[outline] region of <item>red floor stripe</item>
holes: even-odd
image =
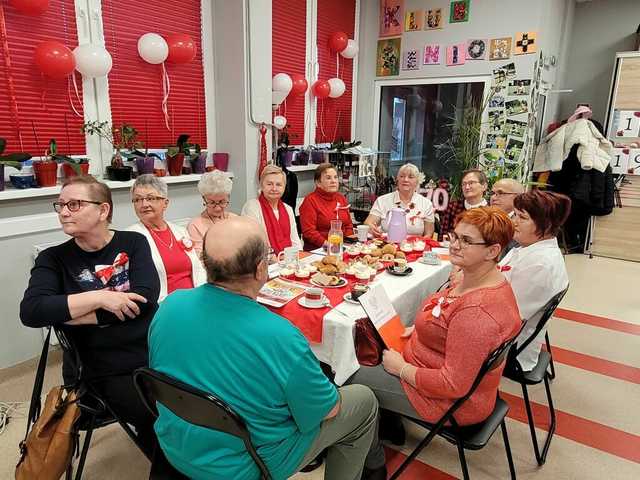
[[[426,479],[433,480],[457,480],[457,477],[454,477],[436,468],[426,464],[419,460],[414,460],[401,475],[402,480],[422,480]],[[406,458],[405,454],[390,448],[385,448],[386,463],[389,476],[397,469]],[[428,445],[424,451],[428,451]],[[454,453],[456,448],[452,446]]]
[[[563,319],[585,324],[629,334],[640,335],[640,325],[638,325],[608,318],[560,308],[557,308],[554,313],[554,316]]]
[[[557,426],[555,434],[562,437],[613,455],[635,462],[640,464],[640,436],[626,432],[561,411],[556,409]],[[508,417],[526,424],[528,422],[523,398],[501,391],[500,395],[510,406]],[[544,430],[548,430],[549,415],[547,405],[531,402],[534,417],[537,427]],[[607,408],[618,408],[613,401]],[[542,435],[538,435],[538,440],[541,445],[543,441]]]
[[[615,378],[637,384],[640,384],[640,368],[635,367],[568,350],[552,345],[552,353],[554,361],[560,363],[568,365],[588,371],[610,377]]]

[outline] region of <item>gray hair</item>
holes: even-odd
[[[418,187],[423,183],[425,179],[425,175],[419,170],[417,166],[411,163],[406,163],[400,167],[397,173],[396,178],[406,171],[409,173],[414,175],[418,180]]]
[[[510,190],[510,193],[515,193],[520,194],[525,192],[525,187],[521,183],[514,179],[510,178],[503,178],[494,182],[494,186],[498,185],[502,185],[506,187]]]
[[[130,192],[132,196],[136,188],[141,187],[150,187],[154,189],[164,198],[168,198],[168,187],[166,183],[154,175],[152,174],[144,174],[139,176],[138,176],[131,187]]]
[[[225,173],[219,170],[214,170],[214,171],[203,174],[197,186],[201,196],[225,194],[227,195],[231,194],[233,182]]]
[[[265,243],[264,239],[257,235],[252,235],[245,243],[232,257],[220,260],[213,257],[208,254],[205,247],[202,251],[202,259],[207,275],[207,279],[208,283],[222,282],[226,283],[240,280],[243,277],[256,274],[259,263],[266,258],[268,251],[268,247]],[[206,245],[206,233],[203,240],[203,245]]]

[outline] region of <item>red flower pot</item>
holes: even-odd
[[[53,161],[33,161],[33,168],[37,182],[40,187],[44,187],[55,186],[57,182],[57,172],[58,166],[57,162]]]
[[[76,172],[70,164],[64,163],[62,169],[63,167],[63,171],[66,178],[77,176]],[[79,164],[82,176],[83,175],[88,175],[89,171],[89,164],[87,163],[81,163],[83,164]]]
[[[177,176],[181,175],[184,162],[184,153],[179,153],[174,156],[167,156],[169,175],[173,176]]]

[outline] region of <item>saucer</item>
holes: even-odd
[[[407,267],[403,272],[397,272],[391,267],[389,267],[385,270],[389,273],[396,276],[406,276],[412,273],[413,269],[411,267]]]
[[[306,299],[303,294],[298,300],[297,303],[303,307],[313,309],[317,309],[329,307],[331,306],[327,297],[325,296],[323,297],[324,301],[322,304],[317,305],[313,305],[307,304]]]
[[[357,300],[352,299],[352,296],[350,292],[349,292],[343,295],[343,297],[344,301],[351,304],[360,305],[359,301]]]
[[[323,285],[319,283],[312,279],[310,281],[311,284],[322,288],[339,288],[344,287],[348,283],[346,279],[339,277],[339,282],[335,285]],[[309,307],[312,308],[314,307]]]

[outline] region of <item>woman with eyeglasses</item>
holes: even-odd
[[[558,245],[556,236],[569,215],[572,201],[565,195],[535,189],[529,192],[518,195],[513,199],[514,211],[513,221],[515,229],[514,238],[520,246],[513,249],[500,261],[500,267],[506,277],[510,282],[516,297],[522,321],[526,323],[517,341],[521,344],[534,332],[545,306],[554,296],[567,288],[569,281],[563,255]],[[541,347],[545,339],[546,325],[534,340],[518,355],[517,360],[523,371],[531,371],[537,364]]]
[[[521,324],[515,297],[509,283],[496,267],[498,257],[513,235],[514,225],[504,212],[494,207],[469,209],[458,216],[455,229],[451,231],[450,259],[452,264],[460,267],[464,274],[461,282],[427,298],[419,309],[413,326],[406,329],[404,336],[409,339],[403,351],[384,350],[382,364],[376,367],[362,367],[349,379],[349,383],[362,384],[370,387],[378,398],[380,408],[436,423],[457,399],[467,394],[483,364],[491,352],[518,333]],[[475,391],[454,415],[460,426],[476,424],[486,419],[493,410],[504,364],[486,374]],[[374,469],[385,463],[382,445],[379,441],[372,449],[364,465],[369,469]]]
[[[224,220],[236,214],[226,211],[230,201],[230,196],[233,184],[232,180],[223,172],[219,170],[214,171],[203,174],[198,184],[198,188],[203,200],[203,204],[205,208],[198,217],[192,219],[187,228],[189,235],[194,243],[194,247],[198,255],[201,255],[203,244],[202,244],[204,236],[211,225]]]
[[[176,224],[166,221],[164,217],[169,204],[167,184],[159,178],[151,174],[139,175],[131,188],[131,197],[136,215],[140,221],[128,227],[127,230],[138,232],[145,236],[150,246],[152,258],[155,265],[160,282],[160,289],[159,302],[163,301],[167,295],[178,289],[188,289],[201,285],[206,282],[206,273],[197,253],[194,248],[194,244],[185,228]]]
[[[148,365],[147,333],[150,322],[157,308],[159,285],[148,242],[139,233],[109,229],[113,213],[113,204],[109,187],[88,175],[68,178],[63,184],[57,201],[53,204],[64,233],[72,239],[42,251],[36,259],[27,288],[20,306],[20,318],[25,326],[38,328],[51,326],[63,330],[82,360],[82,371],[78,370],[74,357],[65,352],[63,359],[63,375],[65,384],[74,385],[80,375],[122,420],[135,426],[142,446],[151,454],[155,437],[152,427],[154,419],[141,402],[133,383],[132,374],[135,369]]]
[[[475,169],[471,169],[463,172],[461,184],[463,199],[459,200],[450,201],[446,209],[440,216],[440,230],[438,238],[441,241],[445,239],[445,235],[449,234],[453,230],[457,215],[467,210],[478,207],[487,206],[487,201],[483,198],[488,186],[488,181],[486,175],[481,170]]]
[[[422,195],[417,193],[417,188],[424,179],[423,175],[414,164],[408,163],[399,168],[396,180],[397,190],[377,198],[369,214],[364,223],[368,225],[375,236],[381,236],[387,229],[387,215],[394,208],[402,208],[406,211],[407,234],[431,237],[434,231],[434,209],[431,201]]]
[[[260,174],[260,194],[258,198],[248,200],[243,207],[242,214],[255,218],[263,227],[267,233],[270,247],[276,255],[288,247],[295,247],[302,251],[302,244],[298,232],[295,219],[295,215],[292,208],[281,200],[286,186],[286,176],[280,167],[273,165],[267,165]]]

